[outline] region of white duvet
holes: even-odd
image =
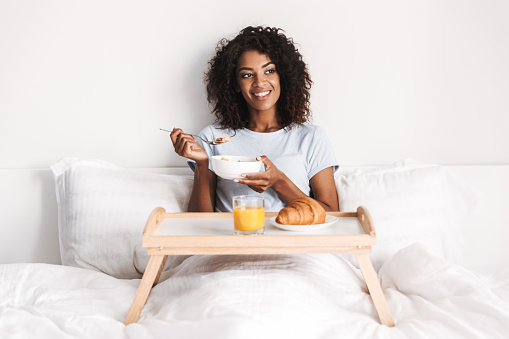
[[[304,255],[238,256],[192,256],[172,271],[164,272],[159,283],[152,291],[138,323],[124,326],[124,321],[136,292],[140,280],[121,280],[98,272],[72,267],[43,264],[12,264],[0,266],[0,338],[219,338],[223,339],[316,338],[509,338],[509,272],[493,277],[477,275],[459,266],[445,261],[428,253],[417,243],[400,251],[385,263],[379,272],[382,286],[396,324],[392,329],[380,324],[371,300],[359,271],[343,258],[325,254]]]

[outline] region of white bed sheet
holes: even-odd
[[[396,324],[393,329],[380,325],[371,300],[358,269],[342,258],[334,255],[322,254],[305,255],[195,256],[189,258],[176,268],[163,273],[160,282],[153,290],[137,324],[123,326],[124,321],[140,281],[117,279],[99,272],[64,266],[44,264],[9,264],[0,266],[0,338],[180,338],[220,338],[224,339],[301,338],[506,338],[509,331],[509,271],[495,276],[479,275],[430,254],[420,244],[414,244],[400,251],[385,263],[380,272],[381,283]]]

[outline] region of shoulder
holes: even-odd
[[[292,129],[296,133],[295,137],[297,137],[301,146],[309,152],[323,152],[332,149],[332,146],[330,141],[325,130],[321,127],[317,125],[307,124],[302,124],[294,126]]]
[[[307,124],[296,124],[298,125],[294,125],[287,127],[289,133],[299,134],[302,137],[306,137],[313,138],[316,136],[321,137],[319,136],[326,135],[325,131],[321,127],[317,125]]]

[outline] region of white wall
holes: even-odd
[[[335,145],[339,162],[345,165],[386,164],[405,158],[444,164],[509,164],[509,135],[509,62],[509,3],[504,1],[273,1],[263,4],[233,0],[213,1],[47,1],[0,1],[0,168],[46,168],[63,156],[100,158],[128,167],[182,166],[185,161],[172,153],[167,136],[157,128],[178,126],[195,133],[212,120],[205,98],[202,76],[219,38],[230,37],[250,23],[282,27],[300,45],[315,84],[312,94],[314,122],[324,127]]]

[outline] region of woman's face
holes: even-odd
[[[246,101],[250,112],[268,112],[276,114],[276,105],[281,93],[279,76],[277,72],[275,64],[271,61],[268,55],[253,50],[243,52],[237,61],[236,74],[238,88]]]

